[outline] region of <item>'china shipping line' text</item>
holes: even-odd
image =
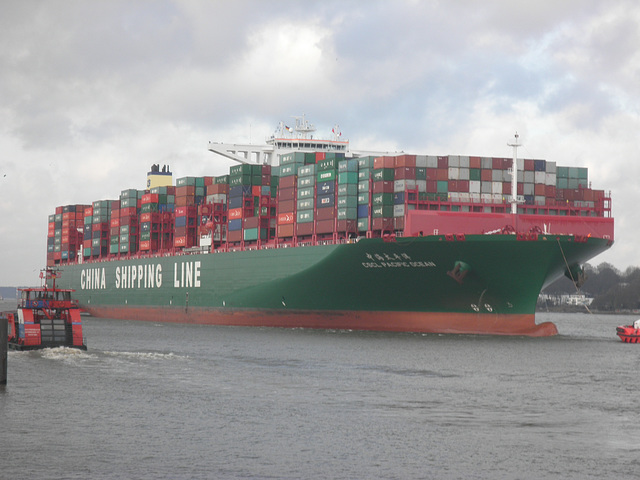
[[[144,265],[136,265],[118,266],[115,270],[115,281],[114,285],[116,289],[125,289],[158,288],[162,287],[164,275],[161,264],[148,264]],[[174,263],[173,284],[174,288],[197,288],[201,286],[200,275],[201,262],[196,260],[191,262],[180,262]],[[82,290],[90,290],[107,289],[106,274],[105,267],[82,269],[80,276],[80,286]]]

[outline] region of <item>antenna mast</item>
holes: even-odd
[[[515,139],[514,143],[509,143],[506,145],[513,147],[513,156],[511,186],[511,213],[516,215],[517,211],[517,206],[519,202],[517,198],[517,148],[522,145],[518,142],[519,138],[517,131],[515,134]]]

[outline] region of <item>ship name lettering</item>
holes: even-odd
[[[189,261],[187,262],[174,263],[174,288],[181,288],[200,287],[200,273],[201,261]]]
[[[80,276],[80,285],[82,290],[101,289],[106,289],[106,276],[104,268],[90,268],[88,269],[82,269]]]
[[[116,267],[115,276],[115,287],[119,289],[146,288],[160,288],[162,285],[162,264],[148,264],[144,265],[140,265],[126,265]]]

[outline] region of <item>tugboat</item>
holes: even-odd
[[[634,322],[634,325],[619,326],[616,328],[617,334],[623,342],[628,343],[640,343],[640,318]]]
[[[18,288],[19,296],[17,311],[5,312],[0,313],[0,317],[8,320],[8,347],[17,350],[32,350],[59,347],[69,347],[83,350],[87,349],[86,342],[83,336],[80,312],[77,302],[71,299],[72,289],[57,289],[55,283],[58,272],[50,267],[41,272],[42,286],[38,288]]]

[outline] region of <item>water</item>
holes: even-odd
[[[61,349],[9,354],[9,384],[0,393],[0,450],[3,478],[128,478],[145,479],[180,478],[279,479],[322,478],[445,479],[634,478],[640,470],[640,433],[637,371],[640,365],[640,345],[623,344],[615,335],[615,327],[636,317],[539,314],[538,321],[551,320],[559,326],[560,336],[545,339],[376,333],[171,325],[84,318],[84,327],[89,343],[89,352]]]

